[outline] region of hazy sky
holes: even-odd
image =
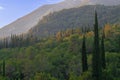
[[[2,27],[10,23],[23,16],[31,12],[37,8],[45,4],[49,4],[56,3],[64,0],[0,0],[0,27]]]

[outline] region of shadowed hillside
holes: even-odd
[[[61,30],[64,30],[68,28],[80,28],[85,26],[89,27],[93,27],[94,14],[94,10],[95,8],[97,9],[99,14],[98,19],[99,17],[99,22],[101,23],[100,26],[101,27],[106,23],[111,23],[111,24],[115,23],[119,23],[120,21],[120,5],[116,6],[111,6],[95,5],[90,5],[86,6],[78,8],[74,8],[66,10],[61,10],[63,11],[52,13],[54,14],[49,14],[49,15],[44,17],[34,28],[29,31],[31,32],[35,35],[44,37],[45,36],[51,35]]]

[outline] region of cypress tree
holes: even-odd
[[[5,76],[5,60],[3,60],[3,76]]]
[[[100,53],[99,42],[99,37],[98,24],[97,12],[95,10],[95,18],[94,31],[94,51],[92,57],[92,72],[93,80],[102,80],[101,77],[102,68],[101,67],[101,59],[100,55],[101,57]]]
[[[86,45],[86,38],[84,34],[83,36],[82,49],[82,71],[84,72],[88,70],[87,58]]]
[[[105,54],[105,50],[104,43],[105,33],[104,35],[104,30],[103,30],[101,42],[101,58],[102,68],[105,69],[106,67]]]

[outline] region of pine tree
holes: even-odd
[[[105,69],[106,67],[105,54],[105,50],[104,43],[105,33],[104,35],[104,30],[103,30],[101,42],[101,58],[102,68]]]
[[[97,12],[95,10],[95,18],[94,31],[94,50],[92,58],[92,72],[93,80],[102,80],[101,77],[102,68],[101,67],[101,59],[100,55],[101,57],[100,53],[99,42],[99,37],[98,24]]]
[[[82,71],[84,72],[88,70],[87,58],[86,45],[86,38],[84,34],[83,38],[82,47]]]
[[[5,60],[3,60],[3,76],[5,76]]]

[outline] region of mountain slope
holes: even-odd
[[[80,0],[76,1],[79,3],[77,3],[73,1],[66,2],[66,1],[55,4],[53,4],[45,5],[41,7],[29,14],[21,18],[10,24],[6,26],[1,29],[0,30],[0,37],[4,37],[9,36],[12,34],[18,34],[25,33],[32,27],[36,25],[39,21],[40,19],[41,21],[42,17],[46,15],[55,11],[59,11],[63,9],[66,9],[79,6],[80,4]]]
[[[49,15],[47,14],[51,13],[65,9],[67,9],[81,6],[91,4],[100,4],[111,5],[115,5],[120,4],[120,1],[118,0],[65,0],[65,1],[55,4],[53,4],[45,5],[41,7],[29,14],[21,18],[10,24],[6,26],[1,29],[0,30],[0,38],[2,37],[6,37],[11,35],[12,34],[18,34],[25,33],[30,29],[36,25],[43,17],[44,16]]]
[[[100,26],[100,27],[104,25],[105,23],[109,23],[113,24],[116,23],[120,23],[120,5],[116,6],[111,6],[95,5],[89,5],[87,6],[80,7],[78,8],[74,8],[53,13],[54,14],[49,14],[49,15],[44,17],[35,27],[30,30],[30,32],[34,34],[35,35],[39,36],[43,36],[43,37],[48,35],[51,34],[55,34],[53,33],[57,32],[61,30],[64,30],[68,28],[74,28],[78,27],[78,28],[86,26],[91,27],[93,27],[94,21],[94,9],[96,8],[97,11],[99,16],[98,15]]]
[[[94,4],[98,4],[111,5],[116,5],[120,4],[120,0],[82,0],[85,1],[89,1],[89,3]]]

